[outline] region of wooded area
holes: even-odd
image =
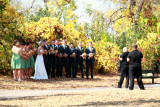
[[[29,8],[27,8],[17,0],[0,0],[0,72],[8,73],[11,69],[10,65],[12,52],[11,53],[12,44],[15,39],[22,40],[26,41],[31,39],[35,43],[35,47],[37,47],[37,42],[43,39],[47,39],[50,41],[53,39],[60,39],[67,38],[67,45],[72,41],[76,47],[79,41],[81,41],[84,48],[89,41],[92,41],[96,49],[96,53],[95,72],[117,72],[117,63],[118,55],[122,53],[123,47],[127,46],[131,52],[132,49],[131,46],[134,44],[138,44],[140,50],[144,55],[143,61],[142,63],[143,69],[154,69],[155,62],[158,60],[160,63],[160,0],[110,0],[110,2],[114,4],[116,8],[110,8],[104,12],[92,9],[91,8],[91,4],[89,4],[85,7],[86,13],[90,18],[90,22],[84,22],[78,23],[79,18],[75,12],[78,7],[75,0],[41,0],[41,5],[35,7],[35,0],[30,0]],[[108,0],[100,0],[105,3]],[[44,5],[42,8],[42,4]]]

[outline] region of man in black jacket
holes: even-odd
[[[89,42],[89,48],[88,46],[85,50],[86,56],[86,76],[88,80],[89,71],[89,67],[91,67],[91,77],[93,80],[93,71],[94,63],[95,57],[94,59],[95,55],[95,48],[92,47],[92,42]]]
[[[62,72],[60,72],[61,58],[59,57],[60,53],[60,49],[59,40],[55,40],[55,63],[56,61],[55,65],[56,71],[56,75],[58,78],[62,77]]]
[[[81,76],[81,78],[84,78],[83,69],[83,59],[82,55],[84,52],[84,48],[83,50],[82,44],[80,41],[77,48],[76,46],[76,50],[75,48],[76,52],[76,63],[75,74],[76,72],[75,77],[77,74],[78,70],[78,66],[80,66]]]
[[[138,84],[141,90],[144,90],[144,86],[142,80],[142,74],[141,65],[141,61],[143,57],[143,54],[138,50],[137,49],[137,45],[133,45],[133,51],[128,54],[127,60],[129,63],[129,74],[130,82],[129,89],[132,90],[133,90],[134,86],[134,77],[138,78],[137,79]]]
[[[63,57],[62,56],[61,63],[60,72],[62,75],[62,70],[64,65],[65,67],[65,69],[66,75],[65,75],[67,79],[69,77],[68,72],[69,58],[69,47],[70,46],[66,45],[66,41],[64,40],[62,40],[62,45],[60,47],[60,53],[61,53]]]
[[[121,88],[123,83],[124,78],[126,75],[126,83],[125,88],[128,88],[129,82],[129,63],[127,61],[127,57],[129,53],[127,47],[124,47],[123,49],[123,53],[124,54],[120,55],[121,67],[120,71],[121,69],[120,81],[118,83],[118,88]]]
[[[50,49],[50,53],[49,51],[50,57],[50,66],[49,70],[51,71],[52,70],[51,74],[51,78],[55,78],[55,68],[56,62],[55,49],[56,49],[55,46],[55,41],[53,39],[51,42]],[[52,50],[51,51],[51,49],[52,49]]]
[[[48,39],[44,40],[44,44],[45,43],[43,47],[45,51],[46,49],[47,53],[48,54],[43,55],[44,60],[44,64],[47,72],[48,77],[50,77],[50,68],[49,70],[50,66],[50,58],[48,57],[50,57],[48,53],[48,51],[50,48],[48,45],[48,40],[46,40]]]
[[[75,68],[76,60],[76,50],[74,48],[73,43],[70,43],[70,47],[69,60],[69,77],[71,77],[71,71],[72,73],[72,77],[75,78],[76,78]]]

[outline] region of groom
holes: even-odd
[[[43,55],[44,60],[44,64],[47,72],[48,77],[50,77],[50,68],[49,70],[50,66],[50,57],[49,59],[50,55],[49,57],[48,51],[47,54]],[[43,45],[44,50],[48,50],[47,51],[50,49],[48,45],[48,40],[46,40],[48,39],[44,40],[44,47]]]

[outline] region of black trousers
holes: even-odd
[[[50,77],[50,68],[49,70],[50,66],[50,60],[49,55],[43,55],[44,63],[48,77]]]
[[[89,73],[89,67],[91,67],[91,77],[93,80],[93,71],[94,63],[94,59],[87,59],[86,62],[86,76],[88,79]]]
[[[76,58],[69,58],[69,72],[68,73],[70,78],[72,73],[72,77],[75,78],[76,76],[75,68],[76,62]]]
[[[123,65],[121,66],[121,70],[120,81],[118,83],[118,87],[122,87],[123,81],[124,81],[124,77],[126,77],[126,82],[125,87],[128,88],[129,82],[129,65]]]
[[[51,77],[54,78],[55,78],[55,73],[56,63],[56,59],[54,54],[50,55],[50,65],[49,69],[51,72]]]
[[[64,58],[64,56],[61,60],[60,67],[60,76],[62,76],[63,65],[65,68],[66,75],[64,75],[68,78],[69,77],[68,70],[69,66],[68,68],[69,62],[69,58]]]
[[[75,76],[77,76],[78,68],[79,65],[81,73],[81,78],[84,78],[83,69],[83,58],[78,58],[76,59],[76,63],[75,74],[76,72]]]
[[[142,80],[142,72],[141,67],[129,66],[129,73],[130,83],[129,88],[132,89],[134,88],[134,80],[135,76],[137,79],[138,85],[140,89],[144,89],[144,86]]]
[[[56,70],[56,76],[58,77],[62,77],[62,72],[60,72],[61,62],[61,58],[58,58],[58,56],[55,57],[56,62],[55,66]]]

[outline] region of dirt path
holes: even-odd
[[[114,90],[129,90],[125,88],[123,88],[121,89],[113,87],[98,87],[94,88],[84,88],[68,89],[63,89],[47,90],[0,90],[0,100],[12,99],[19,98],[31,97],[40,96],[52,95],[63,94],[74,93],[81,92],[79,93],[86,92],[99,91]],[[145,86],[146,90],[148,88],[153,88],[160,87],[160,84],[146,84]],[[135,90],[138,90],[139,89],[137,85],[135,85]]]

